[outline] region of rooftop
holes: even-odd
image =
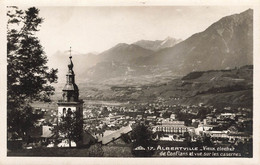
[[[130,126],[125,126],[127,127],[122,127],[122,128],[106,136],[104,136],[98,139],[98,142],[102,142],[102,144],[107,144],[114,140],[119,138],[119,136],[120,138],[122,134],[128,133],[133,130],[132,129]]]

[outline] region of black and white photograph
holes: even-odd
[[[6,140],[3,152],[7,159],[20,158],[28,158],[33,159],[54,157],[58,159],[65,158],[112,158],[116,161],[121,158],[132,158],[128,160],[158,158],[174,162],[178,158],[195,160],[202,158],[217,158],[249,160],[255,158],[259,140],[259,123],[257,123],[255,100],[257,93],[255,89],[257,60],[255,52],[256,16],[259,9],[252,3],[238,5],[147,5],[140,1],[141,5],[43,5],[36,4],[4,5],[6,48],[5,58],[6,82],[5,117],[5,131],[1,131]]]

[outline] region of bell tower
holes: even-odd
[[[73,69],[74,66],[72,60],[71,51],[71,47],[70,50],[70,54],[69,58],[68,71],[66,75],[66,83],[62,91],[62,96],[61,100],[58,101],[58,125],[61,120],[61,117],[66,115],[67,113],[74,112],[78,111],[79,116],[77,116],[77,120],[82,120],[83,118],[83,100],[79,99],[79,91],[78,87],[75,82],[75,75]],[[83,125],[82,127],[82,134],[83,132]]]

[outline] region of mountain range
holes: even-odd
[[[228,69],[253,64],[253,9],[249,9],[239,14],[236,14],[224,17],[211,25],[203,31],[195,34],[183,41],[179,39],[168,37],[164,40],[148,41],[150,40],[142,40],[132,43],[132,44],[120,43],[105,51],[96,55],[92,54],[73,55],[73,60],[78,69],[75,68],[75,73],[77,73],[77,78],[80,82],[91,81],[100,82],[107,81],[110,79],[121,79],[119,80],[135,79],[152,76],[156,77],[165,76],[182,76],[193,71],[200,71],[224,69]],[[55,63],[61,59],[60,57],[62,53],[57,53],[51,60]]]
[[[220,69],[224,69],[236,67],[244,65],[253,64],[253,11],[254,10],[250,9],[242,13],[229,16],[223,18],[218,21],[210,26],[204,31],[193,35],[184,41],[172,47],[161,50],[155,54],[152,58],[145,59],[148,64],[165,65],[172,65],[176,69],[181,70],[186,73],[192,71],[201,70]]]

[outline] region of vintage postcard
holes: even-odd
[[[54,164],[148,164],[152,163],[203,164],[260,164],[259,153],[259,96],[258,67],[259,57],[259,1],[227,1],[203,2],[195,1],[164,1],[160,3],[156,1],[88,1],[46,2],[42,1],[6,2],[1,3],[4,27],[0,34],[7,39],[0,43],[5,47],[1,61],[1,91],[1,101],[5,106],[0,109],[4,120],[1,127],[2,136],[4,140],[1,150],[0,164]]]

